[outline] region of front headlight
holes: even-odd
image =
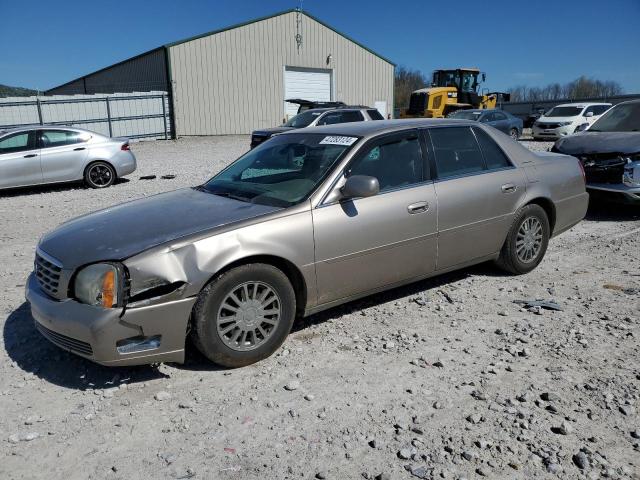
[[[561,127],[570,125],[574,122],[568,121],[566,122],[561,122],[560,121],[559,126],[561,126]]]
[[[640,187],[640,153],[635,155],[627,156],[626,159],[627,163],[624,167],[623,177],[622,182],[625,186],[635,188]]]
[[[74,294],[76,299],[85,304],[107,308],[117,307],[120,303],[123,280],[123,268],[119,265],[107,263],[100,263],[87,266],[78,272],[75,278],[74,287]]]

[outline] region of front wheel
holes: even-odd
[[[195,344],[202,354],[215,363],[227,367],[235,368],[252,364],[268,357],[280,347],[291,330],[296,313],[296,297],[292,286],[288,278],[282,271],[271,265],[265,264],[251,264],[238,267],[221,274],[201,291],[193,310],[193,328],[191,333]]]
[[[542,261],[547,248],[550,235],[550,229],[548,217],[544,209],[535,203],[522,207],[517,213],[515,219],[510,229],[497,261],[499,267],[513,274],[522,274],[530,272]]]
[[[514,128],[510,130],[510,137],[517,141],[519,137],[519,134],[518,129]]]
[[[108,163],[100,161],[101,162],[95,162],[91,164],[85,169],[84,180],[87,186],[96,189],[106,188],[112,185],[116,179],[116,173],[113,167]]]

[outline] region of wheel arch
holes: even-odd
[[[234,260],[222,267],[212,275],[208,279],[200,290],[201,291],[221,274],[240,266],[259,263],[270,265],[280,270],[286,275],[290,282],[294,291],[296,299],[296,318],[301,317],[305,310],[308,296],[308,287],[302,273],[294,263],[280,256],[265,254],[256,254]]]
[[[88,161],[83,170],[83,180],[89,168],[93,165],[97,163],[106,163],[112,168],[117,180],[118,176],[117,170],[116,168],[111,161],[104,159],[95,158]]]
[[[546,197],[537,197],[528,201],[524,206],[528,205],[533,204],[540,206],[544,210],[547,215],[549,222],[550,232],[550,236],[552,236],[555,228],[556,218],[556,208],[552,200]]]

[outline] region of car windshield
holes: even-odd
[[[582,111],[584,107],[555,107],[544,116],[549,117],[567,117],[578,116]]]
[[[274,137],[241,157],[198,189],[217,195],[257,204],[286,207],[296,204],[306,199],[327,175],[330,169],[357,141],[359,137],[318,134],[288,134]]]
[[[323,112],[315,111],[306,111],[293,117],[283,124],[283,126],[290,127],[298,128],[302,128],[306,127],[314,121]]]
[[[624,104],[615,106],[599,118],[587,131],[598,132],[623,132],[640,131],[640,103]]]
[[[454,113],[449,116],[452,118],[460,119],[473,120],[478,120],[481,115],[484,112],[468,111],[461,110]]]

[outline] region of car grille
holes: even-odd
[[[43,290],[53,296],[57,296],[60,286],[60,282],[62,270],[62,266],[55,263],[50,259],[47,259],[38,253],[36,253],[34,268],[34,271],[38,282]]]
[[[50,341],[63,349],[84,355],[89,356],[93,355],[92,347],[89,343],[66,336],[48,329],[36,321],[36,327],[41,334]]]
[[[618,156],[613,156],[609,153],[607,154],[601,154],[583,155],[579,157],[584,166],[587,183],[597,183],[618,184],[622,183],[622,179],[626,160]]]
[[[560,127],[561,126],[557,123],[540,123],[538,122],[537,126],[542,129],[555,129]]]

